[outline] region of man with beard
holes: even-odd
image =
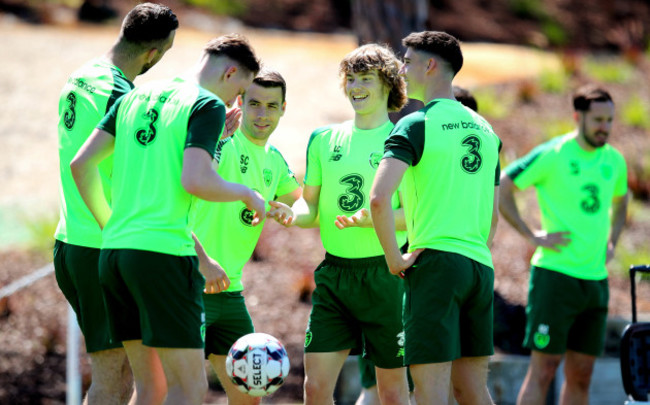
[[[609,93],[604,89],[592,86],[584,86],[577,90],[573,99],[577,128],[570,133],[553,139],[541,145],[507,167],[501,178],[500,212],[513,227],[537,248],[531,260],[530,288],[527,309],[527,324],[524,345],[532,350],[530,365],[518,398],[518,404],[543,404],[550,384],[563,357],[565,378],[561,393],[560,404],[587,404],[589,387],[595,360],[603,351],[609,297],[606,264],[613,256],[615,247],[625,222],[627,207],[627,169],[623,156],[607,143],[614,115],[614,103]],[[541,230],[532,229],[521,219],[512,191],[535,186],[541,213]]]

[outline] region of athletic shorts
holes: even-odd
[[[358,360],[358,364],[360,377],[360,381],[361,385],[364,389],[368,389],[373,387],[377,385],[376,376],[375,364],[359,355]],[[407,374],[407,380],[409,389],[409,393],[414,391],[414,384],[410,372],[409,367],[406,368]]]
[[[203,294],[206,316],[206,323],[205,354],[206,360],[210,354],[223,355],[227,355],[230,348],[236,340],[245,335],[255,331],[251,317],[245,305],[245,301],[241,291],[236,292],[223,292],[216,294]]]
[[[306,333],[305,352],[332,352],[351,349],[351,354],[358,354],[362,352],[380,368],[394,368],[403,367],[403,332],[401,320],[403,293],[403,281],[389,273],[384,256],[355,259],[346,259],[327,254],[324,260],[314,273],[316,287],[312,295],[312,309]]]
[[[493,295],[494,273],[493,269],[459,254],[431,249],[425,249],[418,257],[415,264],[405,272],[404,328],[405,332],[405,365],[448,362],[463,357],[489,356],[493,354]]]
[[[126,249],[102,249],[100,255],[100,281],[108,310],[111,338],[115,341],[135,340],[142,339],[143,344],[152,347],[177,348],[204,348],[205,316],[202,297],[205,286],[205,280],[198,270],[198,260],[196,256],[175,256],[149,251]]]
[[[121,342],[111,342],[109,335],[109,326],[106,314],[106,310],[99,282],[99,260],[100,250],[71,244],[56,240],[53,251],[55,274],[59,287],[76,314],[77,320],[85,339],[86,351],[90,353],[122,347]]]
[[[608,280],[586,280],[568,276],[559,272],[533,266],[531,270],[529,295],[526,309],[527,319],[524,346],[533,350],[549,354],[562,354],[569,350],[598,357],[603,352],[605,341],[609,294]]]

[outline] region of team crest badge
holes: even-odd
[[[254,213],[250,210],[245,207],[244,207],[240,213],[240,219],[242,223],[246,226],[252,226],[252,222],[254,217]]]
[[[534,342],[535,346],[539,349],[543,349],[547,347],[550,341],[549,326],[545,324],[541,324],[538,327],[538,331],[534,335]]]
[[[373,169],[377,169],[383,155],[379,152],[373,152],[370,154],[369,161],[370,165]]]
[[[263,177],[266,187],[270,187],[272,182],[272,171],[269,169],[264,169],[263,172]]]
[[[304,346],[305,348],[309,346],[312,340],[312,332],[309,330],[306,331]]]

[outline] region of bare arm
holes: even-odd
[[[517,188],[510,177],[503,171],[500,180],[498,204],[500,213],[523,237],[535,246],[542,246],[559,252],[562,247],[570,244],[570,232],[566,231],[548,233],[542,230],[538,231],[532,231],[522,219],[514,198],[514,192]]]
[[[113,135],[103,130],[95,129],[90,136],[82,146],[70,164],[72,175],[82,198],[102,230],[111,214],[111,210],[108,203],[105,199],[98,169],[98,164],[113,152],[115,139]]]
[[[309,228],[318,226],[319,202],[321,186],[314,186],[304,185],[302,192],[302,197],[293,204],[292,209],[295,214],[294,224],[302,228]]]
[[[391,198],[398,186],[408,166],[407,164],[399,160],[392,158],[381,159],[371,190],[370,199],[371,214],[375,231],[383,248],[388,266],[392,274],[397,275],[401,275],[403,271],[411,266],[421,251],[419,250],[415,252],[402,255],[398,246],[395,233],[395,220],[391,202]]]
[[[185,149],[183,157],[183,163],[181,183],[186,191],[202,199],[210,201],[219,202],[241,201],[245,203],[247,208],[255,212],[253,225],[258,224],[265,212],[265,202],[259,194],[247,187],[243,185],[226,181],[212,168],[212,159],[208,153],[203,149],[195,147],[190,147]]]
[[[629,199],[629,195],[627,194],[623,196],[614,198],[612,204],[612,209],[611,228],[607,251],[607,262],[614,257],[614,250],[626,221],[627,215],[627,208]]]
[[[200,242],[194,233],[191,234],[195,242],[195,250],[197,254],[199,262],[199,270],[206,280],[204,292],[208,294],[218,293],[227,289],[230,285],[230,281],[227,275],[221,266],[213,259],[208,256]]]

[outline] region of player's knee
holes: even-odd
[[[326,386],[316,379],[306,376],[304,383],[304,392],[306,400],[311,403],[318,403],[322,400],[327,397]]]

